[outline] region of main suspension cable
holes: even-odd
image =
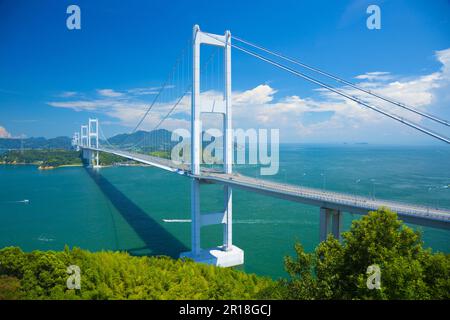
[[[300,72],[270,59],[259,54],[243,48],[233,44],[229,44],[234,48],[275,66],[290,73],[302,78],[308,81],[316,84],[326,89],[369,108],[390,118],[402,123],[426,134],[449,144],[450,144],[450,139],[431,130],[423,127],[399,116],[390,113],[380,108],[365,102],[358,98],[348,94],[338,89],[324,83]],[[219,41],[225,44],[225,42],[209,34],[204,34]]]
[[[351,82],[327,72],[311,66],[300,61],[289,57],[251,42],[235,36],[233,36],[233,39],[280,58],[302,67],[320,74],[358,90],[400,107],[407,110],[420,115],[438,123],[442,124],[446,126],[450,126],[450,122],[446,120],[422,111],[416,109],[401,102],[396,101],[377,93],[370,90],[365,89]]]

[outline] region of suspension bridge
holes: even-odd
[[[80,131],[74,133],[73,144],[82,151],[82,157],[89,166],[99,167],[99,152],[108,153],[184,176],[191,180],[191,252],[181,253],[180,257],[189,257],[197,261],[225,267],[244,264],[244,251],[233,244],[232,217],[232,202],[233,189],[241,189],[287,200],[320,207],[320,223],[319,232],[321,242],[330,233],[339,239],[341,234],[343,213],[366,214],[381,207],[386,207],[396,212],[403,221],[414,224],[450,230],[450,210],[425,206],[365,197],[275,182],[233,173],[233,166],[235,146],[232,131],[231,53],[232,48],[256,58],[281,70],[315,84],[322,88],[351,100],[360,105],[440,141],[450,145],[449,138],[408,119],[351,94],[340,88],[329,85],[290,66],[295,65],[326,77],[419,116],[446,127],[450,126],[449,121],[366,89],[334,75],[238,37],[233,37],[240,45],[233,44],[231,34],[228,30],[223,35],[202,32],[197,24],[193,29],[193,37],[169,74],[168,79],[161,87],[131,133],[137,133],[142,124],[150,118],[155,108],[160,108],[166,113],[162,116],[154,116],[153,126],[149,132],[157,132],[170,117],[177,108],[190,108],[190,141],[188,162],[173,161],[169,153],[173,147],[167,136],[144,134],[138,142],[126,142],[131,135],[126,136],[119,146],[105,137],[97,119],[89,119],[88,125],[82,125]],[[213,114],[220,116],[223,129],[222,141],[223,145],[220,166],[205,167],[202,157],[202,116]],[[200,185],[212,183],[222,185],[224,199],[222,209],[217,212],[202,212],[200,204],[201,192]],[[218,224],[223,225],[223,244],[217,247],[205,249],[201,248],[200,230],[204,226]],[[206,87],[215,81],[224,90],[219,98],[201,92],[200,87]],[[209,69],[210,73],[217,71],[210,63],[216,59],[223,63],[223,78],[213,78],[202,72]],[[211,46],[216,49],[209,57],[204,65],[201,65],[201,50],[202,46]],[[170,103],[163,103],[164,97],[168,92],[172,92],[167,99]]]

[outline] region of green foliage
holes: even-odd
[[[108,139],[108,142],[116,147],[124,149],[135,149],[135,151],[139,150],[142,152],[170,149],[176,143],[171,140],[172,132],[164,129],[156,129],[158,130],[147,131],[139,130],[135,132],[128,134],[119,134],[112,137]],[[149,146],[142,148],[146,141],[151,143],[151,150],[148,150]]]
[[[10,150],[14,149],[18,150],[23,148],[26,149],[60,149],[71,150],[72,148],[71,144],[72,140],[68,137],[61,136],[59,137],[47,139],[42,137],[33,138],[35,137],[25,138],[0,138],[0,149]]]
[[[171,153],[168,151],[158,150],[160,151],[155,151],[149,152],[149,155],[161,158],[170,159],[171,157]]]
[[[312,254],[305,253],[301,245],[295,244],[297,258],[287,257],[285,261],[286,269],[291,276],[290,280],[280,281],[279,293],[285,298],[292,299],[450,299],[450,254],[433,253],[429,250],[424,249],[420,233],[414,231],[397,219],[397,215],[387,209],[383,208],[375,212],[371,212],[360,220],[353,221],[351,228],[348,232],[343,233],[343,242],[341,243],[330,235],[327,240],[321,243]],[[379,265],[381,272],[381,289],[367,289],[367,267],[374,264]]]
[[[99,164],[102,166],[106,166],[113,165],[119,163],[127,162],[131,163],[135,163],[135,162],[122,157],[114,154],[102,152],[99,152]]]
[[[17,278],[8,276],[1,275],[0,278],[0,300],[15,300],[20,299],[22,298],[20,290],[20,282]]]
[[[10,164],[22,163],[25,164],[35,164],[45,166],[50,166],[55,167],[63,165],[80,165],[81,163],[80,152],[75,151],[71,150],[55,149],[47,149],[39,150],[25,150],[21,151],[17,150],[12,150],[7,152],[1,156],[3,162]]]
[[[222,268],[195,263],[189,260],[176,260],[166,257],[134,257],[122,252],[103,252],[93,253],[75,248],[71,250],[67,248],[61,252],[50,251],[46,252],[36,251],[29,253],[22,252],[19,248],[11,247],[0,250],[0,298],[45,299],[253,299],[258,297],[260,293],[275,285],[272,280],[228,268]],[[69,276],[66,272],[68,265],[78,265],[81,270],[81,290],[67,290],[66,281]]]
[[[56,167],[66,165],[82,165],[81,153],[73,150],[51,149],[35,149],[33,150],[25,150],[21,151],[17,150],[10,150],[0,156],[0,161],[1,161],[7,164],[35,164],[35,165]],[[99,164],[104,166],[127,162],[128,163],[137,163],[113,154],[101,152],[99,154]]]

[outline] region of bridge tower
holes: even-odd
[[[80,144],[82,147],[86,147],[89,145],[87,144],[88,138],[88,126],[85,125],[81,125],[80,134]]]
[[[88,158],[89,160],[89,153],[90,151],[84,148],[88,147],[88,126],[86,125],[81,125],[80,132],[80,145],[82,148],[82,157],[85,162]]]
[[[77,151],[79,151],[80,139],[80,134],[79,132],[75,132],[72,139],[72,146],[76,148]]]
[[[226,31],[224,35],[218,35],[202,32],[196,24],[193,28],[193,79],[191,109],[191,171],[194,176],[191,182],[191,252],[181,253],[181,257],[188,257],[200,262],[226,267],[244,264],[244,251],[232,244],[232,188],[228,186],[223,186],[224,200],[223,209],[216,213],[201,213],[200,202],[201,168],[202,138],[202,125],[201,114],[206,113],[216,113],[222,115],[223,119],[224,140],[223,165],[224,173],[232,174],[233,150],[231,88],[231,31]],[[224,49],[224,99],[220,101],[209,101],[200,94],[200,56],[202,44],[220,47]],[[223,245],[214,248],[201,249],[201,227],[214,224],[223,224]]]
[[[91,148],[98,149],[99,147],[99,124],[98,119],[93,119],[89,118],[88,127],[89,131],[88,134],[88,147]],[[99,167],[99,152],[97,151],[96,150],[94,154],[91,150],[90,152],[89,163],[94,163],[93,166],[95,167]]]

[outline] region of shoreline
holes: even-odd
[[[67,164],[55,166],[43,166],[42,164],[38,163],[12,163],[0,162],[0,165],[17,166],[37,166],[39,170],[51,170],[60,168],[81,167],[85,165],[83,164]],[[101,165],[96,168],[120,167],[146,167],[151,165],[141,164],[111,164],[109,165]]]
[[[84,165],[82,164],[70,164],[54,166],[43,166],[42,164],[38,163],[12,163],[0,162],[0,165],[17,166],[27,166],[25,165],[33,166],[37,166],[39,170],[48,170],[60,168],[65,167],[80,167]]]

